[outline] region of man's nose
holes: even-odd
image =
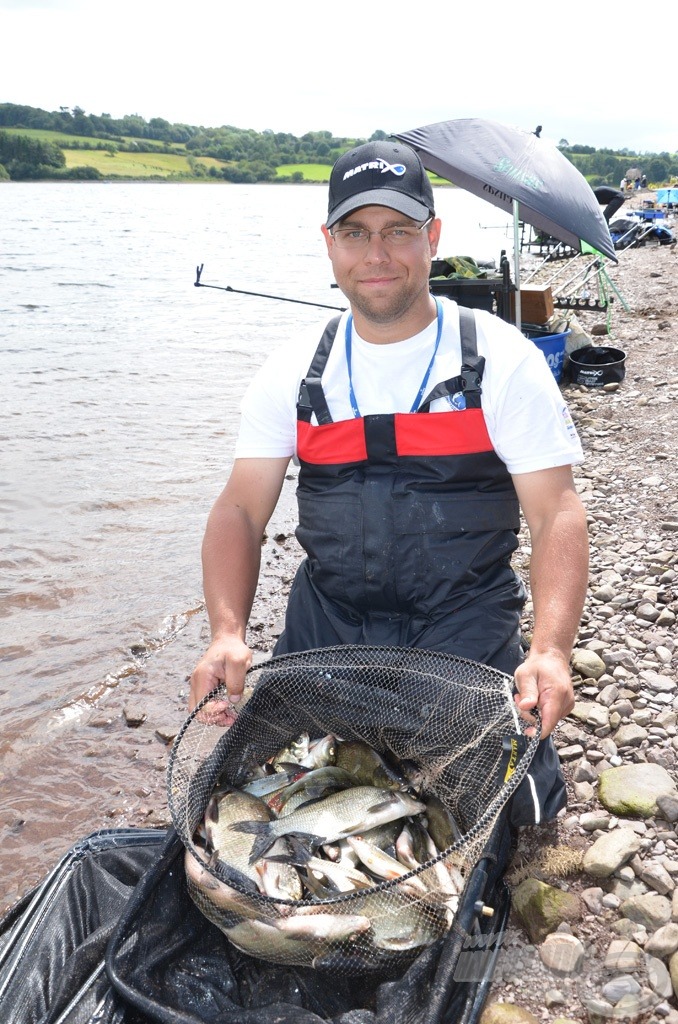
[[[390,257],[388,250],[380,231],[374,231],[370,233],[365,249],[364,259],[369,262],[386,262]]]

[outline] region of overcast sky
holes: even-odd
[[[368,137],[376,128],[393,133],[450,118],[484,117],[531,130],[541,123],[545,139],[641,152],[678,151],[678,118],[673,110],[675,83],[669,24],[662,26],[658,7],[624,9],[623,5],[573,0],[553,5],[523,0],[434,3],[356,0],[328,3],[321,0],[122,0],[105,5],[93,0],[0,0],[0,35],[3,41],[0,69],[0,100],[48,109],[79,106],[88,113],[166,118],[169,122],[303,133],[326,129],[338,136]]]

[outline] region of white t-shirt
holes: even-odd
[[[581,445],[565,401],[541,351],[514,327],[486,311],[475,309],[478,353],[487,359],[482,381],[482,407],[493,447],[512,475],[583,462]],[[307,372],[323,331],[322,325],[272,354],[254,377],[241,403],[241,422],[235,458],[276,458],[296,455],[296,405],[300,384]],[[413,338],[389,344],[370,344],[359,337],[353,326],[351,346],[351,377],[360,414],[410,412],[434,350],[437,326],[435,321]],[[345,349],[345,331],[348,314],[343,313],[321,382],[333,421],[353,418]],[[457,303],[442,298],[443,324],[441,339],[424,395],[428,394],[436,384],[460,373],[461,352]],[[454,401],[444,397],[431,404],[431,412],[448,411],[454,415]]]

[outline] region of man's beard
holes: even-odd
[[[351,288],[345,292],[354,312],[358,312],[366,321],[383,326],[396,322],[406,315],[423,292],[428,293],[428,288],[421,288],[413,289],[405,286],[387,300],[375,298],[362,294]]]

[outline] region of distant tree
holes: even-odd
[[[0,162],[4,165],[12,180],[33,180],[54,176],[55,171],[65,166],[65,156],[58,146],[22,135],[0,131]]]
[[[645,170],[648,181],[658,184],[663,183],[668,180],[670,172],[670,161],[662,157],[656,157],[650,161]]]

